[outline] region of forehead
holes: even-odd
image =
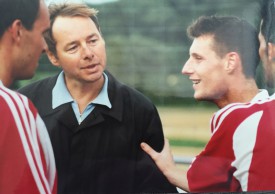
[[[192,44],[190,48],[190,54],[195,53],[203,53],[211,51],[215,52],[214,51],[214,39],[213,35],[203,35],[201,36],[200,36],[194,39]]]
[[[75,16],[71,17],[63,16],[58,16],[55,20],[53,24],[52,30],[54,34],[59,33],[64,33],[68,32],[72,33],[77,32],[77,33],[89,31],[97,31],[96,25],[94,24],[93,20],[89,17]]]
[[[68,17],[58,16],[55,20],[55,21],[52,28],[53,35],[56,42],[62,46],[62,45],[66,45],[72,42],[76,42],[79,41],[84,40],[92,35],[95,35],[100,36],[100,34],[94,23],[90,17],[84,17],[80,16]]]

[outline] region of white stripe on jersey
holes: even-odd
[[[263,114],[263,111],[259,111],[254,113],[245,119],[237,128],[233,136],[233,149],[235,157],[235,159],[232,163],[232,166],[236,167],[236,170],[233,175],[240,182],[242,189],[242,191],[247,191],[249,171],[252,160],[253,155],[253,151],[256,143],[257,134],[259,123]],[[248,141],[243,141],[244,139]]]
[[[28,142],[28,139],[33,145],[32,137],[29,133],[29,128],[30,127],[26,128],[28,134],[25,134],[24,129],[20,120],[20,118],[19,113],[18,113],[14,103],[11,98],[11,96],[13,97],[17,104],[20,109],[20,113],[24,120],[24,122],[27,127],[27,120],[25,120],[27,118],[25,114],[25,111],[22,111],[23,103],[21,100],[15,99],[18,94],[3,87],[0,87],[4,90],[0,90],[0,94],[6,102],[9,107],[11,111],[20,136],[26,156],[28,162],[35,181],[38,188],[41,194],[43,194],[47,192],[43,189],[45,189],[41,180],[39,176],[38,170],[35,165],[34,159],[31,152]],[[48,187],[48,184],[45,184],[49,193],[51,193]],[[33,149],[34,154],[37,153]],[[45,174],[40,172],[42,176]]]
[[[50,191],[54,186],[56,174],[56,169],[54,156],[52,148],[52,145],[45,125],[38,113],[35,120],[33,114],[30,109],[29,104],[28,98],[26,96],[20,95],[25,105],[26,110],[31,117],[31,127],[34,141],[35,140],[35,145],[39,145],[38,141],[37,141],[39,137],[45,158],[46,163],[48,172],[47,173],[49,177],[45,178],[44,173],[42,177],[45,183],[49,183]],[[45,172],[44,171],[41,160],[40,153],[36,159],[41,162],[38,162],[39,168],[41,172]],[[38,151],[40,150],[38,147]]]
[[[33,155],[35,158],[36,163],[41,176],[46,186],[47,187],[48,187],[46,178],[45,177],[43,171],[43,164],[41,158],[39,144],[37,140],[37,135],[36,131],[37,129],[35,125],[35,119],[32,113],[29,108],[28,101],[27,103],[23,103],[27,101],[23,101],[20,99],[18,95],[14,95],[13,97],[17,104],[20,111],[21,115],[23,118],[23,124],[26,130],[28,138],[29,137],[30,137],[29,140],[31,145],[30,149],[31,147],[33,150]],[[30,123],[28,122],[27,113],[29,117]],[[24,99],[23,95],[22,98]]]
[[[246,108],[252,105],[250,103],[249,105],[242,103],[233,103],[235,104],[231,104],[222,109],[215,114],[213,118],[213,126],[214,128],[212,133],[214,134],[218,129],[223,122],[224,119],[233,111],[237,109],[244,108]]]
[[[45,155],[45,159],[47,164],[48,170],[48,179],[50,186],[50,188],[54,188],[55,181],[56,175],[56,170],[54,154],[52,149],[52,145],[50,140],[48,132],[44,123],[42,119],[38,114],[36,120],[36,125],[39,129],[38,134],[41,144],[43,150]]]
[[[253,105],[251,104],[262,104],[268,102],[272,100],[272,97],[269,96],[267,90],[261,89],[259,91],[256,95],[250,102],[246,103],[233,103],[228,105],[216,112],[216,114],[212,117],[211,122],[212,127],[213,125],[212,132],[213,134],[217,131],[220,125],[227,116],[229,114],[233,111],[240,108],[247,108],[251,106]],[[273,98],[275,98],[275,93],[274,96]]]

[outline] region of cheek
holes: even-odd
[[[98,56],[102,59],[100,60],[106,60],[106,50],[104,45],[100,45],[102,46],[98,47],[96,52],[95,52],[97,56]]]
[[[213,69],[208,72],[207,76],[208,80],[207,78],[207,84],[209,88],[215,89],[222,88],[225,83],[224,76],[226,75],[223,75],[223,71],[218,69],[218,67],[215,69]]]
[[[77,65],[81,59],[80,54],[76,53],[72,54],[67,54],[69,53],[57,51],[58,61],[61,64],[59,65],[73,66]]]
[[[37,33],[35,34],[34,34],[31,36],[32,42],[34,46],[35,49],[41,51],[39,50],[43,50],[46,44],[44,40],[43,36],[40,36],[42,35]]]

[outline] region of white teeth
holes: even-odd
[[[192,80],[193,84],[199,84],[201,82],[198,80],[193,80],[193,82]]]

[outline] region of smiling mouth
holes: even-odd
[[[200,83],[200,80],[192,80],[192,82],[195,86],[196,85]]]

